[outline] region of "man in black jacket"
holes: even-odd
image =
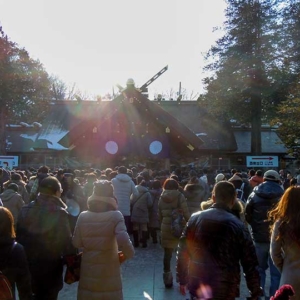
[[[255,299],[262,294],[259,281],[259,274],[257,268],[258,264],[253,243],[247,229],[244,225],[231,211],[236,199],[236,192],[233,183],[222,181],[215,185],[212,196],[214,203],[212,207],[206,210],[193,214],[189,220],[179,242],[179,249],[177,253],[177,277],[179,281],[181,294],[185,294],[185,290],[186,284],[192,299],[220,299],[232,300],[239,296],[240,276],[240,265],[241,263],[252,299]]]
[[[36,200],[27,205],[23,206],[17,224],[17,241],[23,245],[28,259],[32,280],[32,290],[37,300],[56,300],[59,292],[63,286],[63,255],[72,254],[75,252],[71,242],[72,236],[65,204],[60,198],[62,190],[60,182],[55,177],[49,176],[42,180],[39,186],[39,193]]]
[[[254,188],[247,201],[245,211],[245,217],[251,228],[251,233],[254,243],[259,264],[259,270],[262,287],[264,290],[266,278],[266,270],[270,267],[271,286],[270,284],[269,297],[273,296],[279,287],[280,277],[281,277],[280,273],[274,265],[270,256],[270,222],[268,222],[268,212],[277,204],[284,192],[281,186],[281,181],[279,173],[274,170],[269,170],[264,173],[263,180],[264,182]]]

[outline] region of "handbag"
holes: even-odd
[[[80,277],[80,271],[82,255],[82,252],[79,253],[71,255],[65,255],[66,267],[67,265],[66,270],[64,278],[64,282],[68,284],[71,284],[75,282],[79,281]]]
[[[178,197],[177,203],[177,207],[172,209],[171,216],[171,231],[173,236],[177,238],[180,238],[185,225],[185,222],[182,208],[180,208],[180,194]]]

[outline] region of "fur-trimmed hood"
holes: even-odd
[[[199,197],[203,198],[205,191],[202,185],[198,184],[186,184],[184,188],[184,194],[186,197],[187,198]]]
[[[88,198],[87,203],[88,207],[90,211],[97,212],[104,212],[113,210],[117,210],[118,206],[116,201],[115,199],[110,197],[106,197],[98,196],[94,194],[93,194]]]

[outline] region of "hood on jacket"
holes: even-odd
[[[18,195],[18,193],[13,190],[9,189],[5,190],[1,195],[0,193],[0,197],[2,201],[2,202],[6,202],[8,201],[16,195]]]
[[[37,199],[35,200],[38,205],[43,205],[53,207],[57,206],[63,208],[63,209],[67,209],[67,205],[58,197],[51,195],[44,194],[40,193],[37,197]]]
[[[277,198],[282,196],[284,192],[282,188],[277,182],[271,181],[266,181],[257,186],[253,189],[253,193],[254,193],[259,197],[267,199]]]
[[[128,181],[132,180],[130,176],[126,174],[120,174],[116,175],[115,179],[120,181],[123,182],[130,182]]]
[[[150,190],[148,188],[140,185],[136,185],[136,187],[138,191],[140,194],[143,193],[147,192]]]
[[[88,198],[87,203],[89,211],[96,212],[105,212],[113,210],[117,210],[118,207],[116,199],[110,197],[106,197],[98,196],[94,194],[93,194]]]
[[[163,190],[162,194],[161,195],[161,199],[166,202],[169,203],[173,202],[175,198],[177,202],[177,198],[178,199],[180,194],[183,194],[180,191],[176,190]]]
[[[199,196],[202,198],[204,195],[205,191],[202,185],[198,184],[187,184],[184,188],[184,193],[187,198]]]

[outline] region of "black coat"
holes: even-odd
[[[69,222],[65,204],[59,198],[52,196],[43,194],[39,194],[36,200],[23,207],[19,216],[17,227],[17,239],[24,247],[28,258],[32,281],[33,292],[35,293],[37,289],[43,287],[44,290],[58,291],[62,289],[63,285],[63,255],[74,253],[74,249],[71,242],[71,234]]]
[[[245,215],[246,221],[250,224],[252,237],[255,242],[262,243],[270,243],[270,222],[267,221],[268,217],[268,213],[279,201],[284,192],[280,185],[276,182],[272,181],[265,181],[259,185],[254,188],[247,201],[245,209]]]
[[[30,274],[28,264],[23,246],[17,242],[12,250],[12,246],[15,241],[10,238],[0,238],[0,269],[4,275],[9,279],[15,293],[15,286],[17,287],[20,300],[30,300],[32,296]]]
[[[188,288],[192,296],[196,296],[199,286],[204,285],[208,285],[212,290],[213,294],[211,298],[216,299],[234,299],[239,296],[240,274],[240,264],[242,265],[248,287],[252,296],[257,296],[261,294],[259,274],[257,270],[258,264],[254,246],[249,233],[247,229],[241,221],[233,215],[229,208],[223,204],[215,204],[210,208],[192,215],[187,225],[179,242],[179,248],[177,254],[177,276],[181,285],[188,284]]]

